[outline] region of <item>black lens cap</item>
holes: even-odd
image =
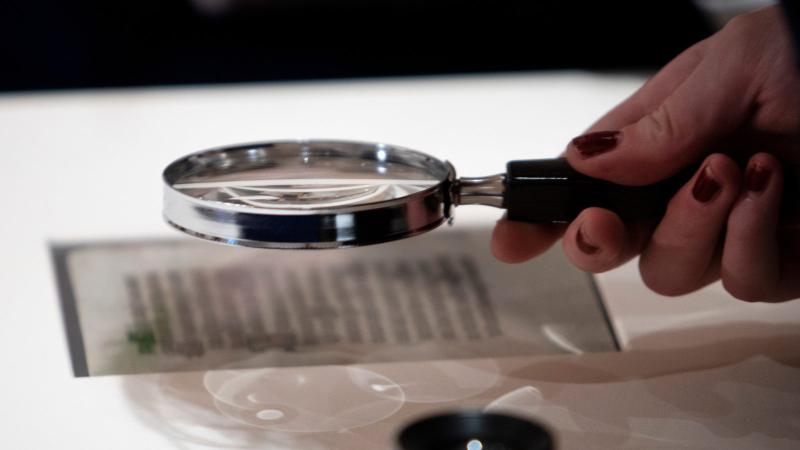
[[[399,434],[397,440],[400,450],[551,450],[555,448],[553,439],[549,431],[543,426],[527,420],[508,415],[475,411],[461,411],[456,413],[441,414],[421,419],[405,427]]]

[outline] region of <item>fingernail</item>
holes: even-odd
[[[592,156],[612,150],[617,145],[618,141],[619,131],[597,131],[576,137],[571,141],[573,145],[583,157],[587,158]]]
[[[769,170],[757,164],[749,166],[745,175],[745,185],[746,189],[752,192],[759,192],[763,191],[767,184],[771,175]]]
[[[600,250],[600,248],[586,241],[584,234],[580,226],[576,234],[576,242],[579,249],[584,253],[590,255],[597,254]]]
[[[692,190],[692,193],[695,199],[702,203],[706,203],[712,200],[720,189],[720,185],[713,177],[710,169],[707,165],[701,171],[696,181]]]

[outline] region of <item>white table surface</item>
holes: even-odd
[[[185,427],[200,435],[205,422],[152,406],[140,408],[148,388],[164,382],[164,375],[114,376],[77,379],[72,376],[48,248],[51,241],[174,236],[162,222],[160,171],[170,160],[199,149],[238,142],[305,137],[381,141],[415,148],[450,160],[464,176],[501,172],[509,159],[557,156],[567,141],[643,82],[641,77],[569,73],[542,74],[120,90],[0,95],[0,147],[4,180],[0,267],[0,352],[2,356],[0,449],[78,448],[82,449],[209,448],[198,439],[186,436]],[[732,299],[717,285],[683,298],[665,299],[645,290],[632,263],[598,277],[625,352],[619,353],[518,358],[494,361],[501,376],[497,383],[461,405],[482,406],[517,388],[521,399],[504,403],[521,413],[540,417],[553,425],[563,448],[798,448],[800,439],[800,302],[772,305],[746,304]],[[271,436],[261,430],[245,440],[258,448],[383,448],[395,429],[411,415],[452,405],[410,404],[385,421],[346,432]],[[488,224],[501,216],[497,209],[463,207],[457,211],[457,224]],[[167,383],[193,382],[191,373],[169,377]],[[408,370],[406,363],[378,367],[385,372]],[[237,428],[237,439],[250,432]],[[212,442],[224,444],[224,435]]]

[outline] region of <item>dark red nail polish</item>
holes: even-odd
[[[619,131],[600,131],[583,135],[576,137],[572,140],[572,144],[583,157],[589,157],[612,150],[618,144]]]
[[[768,183],[771,174],[769,170],[757,164],[750,165],[746,171],[745,180],[745,185],[746,189],[752,192],[759,192],[763,191]]]
[[[710,202],[719,191],[721,187],[719,183],[712,177],[710,169],[707,165],[702,170],[696,180],[692,192],[694,198],[700,202],[705,203]]]
[[[579,228],[576,234],[576,242],[579,249],[584,253],[590,255],[597,254],[600,250],[600,248],[587,242],[581,228]]]

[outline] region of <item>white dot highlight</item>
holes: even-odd
[[[257,414],[256,412],[256,417],[262,420],[268,421],[275,420],[282,418],[284,415],[283,411],[272,409],[267,409],[259,411]]]
[[[471,440],[467,443],[466,448],[468,450],[481,450],[483,447],[481,440],[474,439],[472,440]]]

